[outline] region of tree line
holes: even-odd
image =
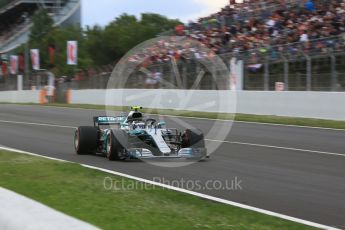
[[[29,49],[40,49],[40,54],[41,68],[50,70],[58,76],[73,74],[77,69],[81,70],[91,68],[95,68],[106,65],[115,63],[133,47],[164,32],[171,30],[177,25],[182,23],[177,20],[173,20],[159,14],[147,13],[142,14],[140,19],[133,15],[123,14],[116,18],[106,26],[102,27],[97,25],[84,28],[75,25],[66,27],[54,26],[54,22],[46,10],[42,10],[33,16],[33,25],[31,29],[28,45]],[[78,42],[78,66],[69,66],[66,62],[66,42],[71,40]],[[21,45],[16,52],[21,53],[25,52],[25,45]]]

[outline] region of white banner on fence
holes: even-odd
[[[237,60],[236,58],[232,58],[230,62],[230,89],[233,91],[238,91],[243,90],[243,80],[244,76],[243,69],[243,61],[241,60]]]
[[[23,75],[18,75],[17,78],[17,89],[18,91],[22,91],[23,89]]]
[[[39,50],[37,49],[31,49],[30,52],[31,57],[32,69],[35,70],[39,70],[40,68],[40,63]]]
[[[78,52],[78,46],[77,41],[68,41],[67,44],[67,64],[70,65],[77,65]]]
[[[14,55],[11,55],[10,58],[10,73],[13,74],[17,74],[18,70],[18,56]]]
[[[275,85],[275,91],[284,91],[285,89],[285,84],[282,82],[276,82]]]

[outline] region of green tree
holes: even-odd
[[[105,58],[109,59],[104,62],[110,63],[122,57],[124,54],[137,45],[145,41],[153,38],[165,31],[173,29],[177,25],[182,23],[177,20],[171,20],[161,15],[157,14],[151,14],[147,13],[141,15],[141,20],[138,20],[135,16],[126,14],[121,15],[108,25],[105,29],[102,34],[103,36],[102,41],[105,45],[107,52],[105,52]]]
[[[57,76],[66,75],[72,75],[75,71],[77,67],[67,65],[66,61],[67,57],[66,51],[67,41],[72,40],[78,41],[78,69],[84,69],[106,65],[113,63],[120,59],[124,54],[137,45],[147,40],[155,37],[161,33],[167,31],[171,30],[177,25],[182,23],[177,20],[172,20],[158,14],[152,14],[148,13],[142,14],[140,20],[132,15],[124,14],[118,17],[105,27],[96,26],[88,27],[84,30],[78,26],[60,27],[54,26],[54,22],[45,10],[40,10],[33,18],[33,26],[30,33],[29,48],[36,48],[40,50],[41,68],[48,69],[51,67],[49,60],[49,54],[48,49],[50,45],[54,45],[56,49],[55,56],[55,67],[53,71]],[[24,50],[21,46],[18,50]]]
[[[85,39],[85,46],[86,50],[90,56],[93,60],[95,65],[98,66],[106,65],[111,63],[112,58],[111,57],[111,53],[112,53],[109,49],[109,43],[105,38],[105,32],[103,28],[99,26],[94,26],[92,27],[87,27],[85,33],[86,38]]]
[[[29,39],[31,43],[39,43],[44,37],[46,35],[51,31],[52,31],[54,23],[53,19],[49,16],[47,11],[44,9],[42,9],[34,15],[32,19],[33,25],[31,29]]]
[[[49,66],[49,60],[48,47],[53,44],[55,47],[55,66],[54,73],[58,75],[67,75],[71,76],[76,70],[76,66],[67,65],[67,41],[74,40],[78,42],[78,69],[86,69],[93,65],[93,62],[85,46],[86,38],[83,31],[80,27],[74,26],[70,26],[68,27],[56,27],[48,34],[44,38],[41,44],[41,48],[42,52],[41,59],[43,56],[45,66]]]

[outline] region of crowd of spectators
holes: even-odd
[[[201,18],[196,22],[190,22],[186,25],[176,26],[175,31],[177,36],[168,41],[158,42],[138,54],[128,58],[129,62],[149,64],[166,62],[172,60],[195,58],[210,58],[217,54],[238,53],[244,53],[255,59],[259,53],[276,59],[282,54],[293,54],[297,52],[324,52],[332,48],[336,50],[344,50],[345,46],[345,0],[245,0],[239,4],[234,0],[230,0],[228,5],[218,12],[207,17]],[[178,37],[187,38],[182,45]]]
[[[15,20],[8,23],[5,22],[0,24],[0,44],[6,43],[5,42],[16,34],[20,32],[20,31],[31,23],[31,19],[29,17],[26,13],[23,13],[23,15]]]
[[[181,36],[174,36],[170,37],[166,37],[159,39],[155,42],[146,47],[143,47],[140,51],[135,53],[134,55],[130,55],[127,60],[130,63],[141,63],[142,66],[146,67],[154,63],[161,63],[168,62],[173,59],[173,60],[178,61],[182,59],[185,60],[195,59],[193,58],[199,59],[207,57],[210,58],[215,55],[213,51],[207,47],[207,45],[196,41],[191,39],[187,39]]]
[[[20,5],[2,14],[0,14],[0,45],[4,43],[6,41],[11,38],[16,34],[20,32],[31,23],[31,19],[34,13],[36,12],[37,8],[36,6],[32,7],[26,7],[22,5]]]
[[[327,41],[315,43],[316,47],[311,46],[315,44],[307,44],[311,41],[340,35],[345,32],[345,0],[297,0],[293,1],[281,0],[260,1],[248,0],[240,4],[230,4],[217,13],[205,18],[200,18],[197,23],[190,22],[183,32],[186,36],[198,40],[214,50],[217,54],[232,52],[239,52],[248,50],[264,48],[263,51],[268,48],[278,46],[299,42],[305,42],[308,49],[317,48],[321,49],[326,45]]]

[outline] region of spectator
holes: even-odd
[[[159,42],[146,50],[141,54],[134,55],[129,58],[128,62],[141,63],[146,67],[156,63],[184,60],[209,58],[217,54],[221,54],[230,52],[237,53],[245,51],[250,51],[250,55],[257,54],[256,59],[260,59],[259,56],[269,54],[271,58],[275,58],[280,57],[282,52],[287,52],[291,54],[295,54],[299,52],[310,52],[311,50],[323,52],[329,47],[339,49],[345,49],[345,44],[343,40],[333,41],[331,37],[340,35],[345,33],[345,1],[340,0],[328,1],[315,1],[309,0],[304,4],[300,4],[301,0],[289,1],[288,5],[284,0],[247,0],[240,4],[231,0],[229,5],[225,7],[218,13],[199,19],[198,22],[190,22],[184,26],[179,26],[176,31],[178,36],[170,40],[172,41]],[[179,44],[179,37],[188,38],[186,44]],[[212,53],[201,51],[206,47],[210,49]],[[200,43],[192,43],[193,39]],[[151,78],[146,81],[151,83]]]
[[[312,0],[308,0],[308,1],[305,5],[306,10],[312,12],[314,12],[316,10],[314,4]]]
[[[309,41],[307,31],[304,31],[300,36],[300,41],[303,42]]]

